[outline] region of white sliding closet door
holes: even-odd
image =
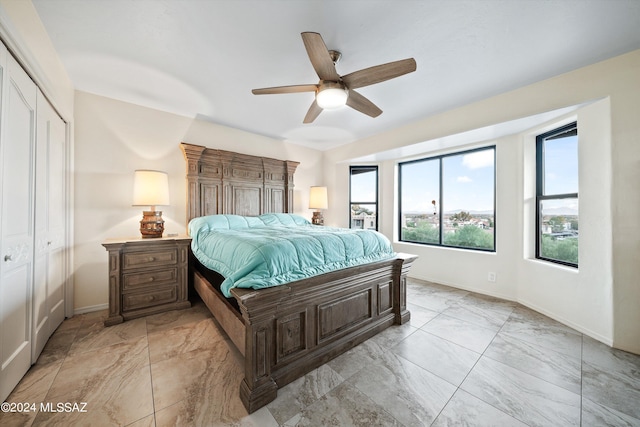
[[[64,290],[65,276],[65,210],[66,202],[65,179],[66,175],[65,158],[66,149],[65,124],[39,90],[38,92],[37,106],[36,171],[35,204],[35,241],[33,315],[33,340],[32,363],[36,361],[48,339],[64,319],[65,309]]]
[[[30,367],[32,351],[32,338],[31,334],[34,243],[34,175],[37,87],[4,47],[0,45],[2,81],[0,132],[0,402],[4,400]]]

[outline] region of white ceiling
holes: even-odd
[[[632,0],[260,0],[32,0],[74,84],[77,89],[189,117],[193,117],[322,150],[386,131],[419,119],[640,48],[640,0]],[[410,57],[416,58],[417,72],[358,90],[385,112],[373,119],[349,108],[323,112],[312,124],[301,123],[313,99],[313,93],[252,96],[253,88],[318,82],[299,34],[304,31],[320,32],[328,48],[338,50],[344,54],[336,69],[342,75],[371,66]]]

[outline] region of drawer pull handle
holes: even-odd
[[[156,260],[156,258],[154,257],[149,257],[148,260],[149,261],[151,262]]]
[[[4,260],[5,262],[9,261],[12,261],[12,255],[6,255],[4,256]]]
[[[155,279],[152,275],[148,280],[149,282],[153,282]]]

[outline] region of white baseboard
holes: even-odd
[[[464,286],[457,284],[450,283],[446,281],[430,279],[428,278],[412,275],[408,275],[408,278],[415,279],[428,282],[446,286],[458,289],[490,296],[513,302],[518,302],[514,297],[502,294],[498,292],[491,292],[485,289],[481,289],[472,287]]]
[[[93,312],[108,309],[108,303],[104,303],[106,304],[98,304],[98,305],[82,307],[74,309],[74,315],[76,315]]]
[[[611,347],[613,346],[613,342],[611,338],[602,335],[580,325],[570,321],[530,302],[522,299],[515,299],[496,293],[487,292],[486,290],[475,289],[470,287],[461,286],[457,284],[447,283],[443,281],[436,281],[431,279],[415,276],[409,276],[409,278],[426,281],[459,289],[491,296],[518,303],[528,308],[553,319],[573,329]]]
[[[609,346],[609,347],[613,347],[613,343],[612,339],[602,335],[562,317],[557,315],[556,314],[529,302],[525,300],[519,300],[518,302],[526,307],[531,309],[555,320],[579,332],[592,338]]]

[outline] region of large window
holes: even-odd
[[[495,251],[495,146],[422,159],[399,164],[400,223],[399,232],[401,241],[480,250]]]
[[[378,225],[377,215],[378,209],[378,166],[350,166],[350,228],[378,230]]]
[[[579,222],[578,199],[578,141],[577,124],[573,123],[536,137],[536,193],[537,197],[536,258],[577,267],[578,263]]]

